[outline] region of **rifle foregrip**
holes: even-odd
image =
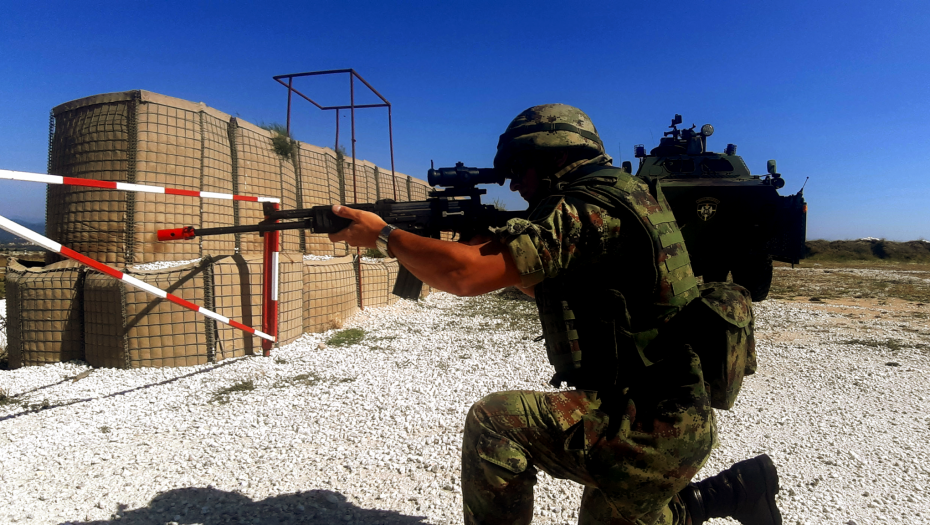
[[[313,233],[335,233],[347,227],[352,223],[351,219],[338,216],[333,213],[331,206],[316,206],[312,208],[313,216]]]
[[[398,273],[392,292],[395,295],[404,299],[417,301],[421,294],[423,282],[415,276],[401,264]]]

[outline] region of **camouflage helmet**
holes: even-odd
[[[588,116],[578,108],[563,104],[546,104],[529,108],[518,115],[509,125],[506,130],[500,137],[494,162],[494,167],[500,170],[505,169],[514,155],[522,151],[568,150],[576,150],[590,152],[592,157],[605,153],[604,147],[595,127]]]

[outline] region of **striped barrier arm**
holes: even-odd
[[[59,244],[0,215],[0,228],[13,234],[29,240],[48,250],[62,255],[110,276],[123,281],[132,286],[183,307],[194,311],[220,322],[272,342],[277,339],[273,336],[265,333],[228,318],[176,296],[135,278]]]
[[[186,196],[205,198],[244,201],[280,203],[280,198],[241,195],[180,189],[138,184],[72,177],[5,170],[0,170],[0,179],[47,183],[52,184],[80,186],[107,189]]]

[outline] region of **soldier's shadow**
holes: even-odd
[[[426,516],[410,516],[393,511],[365,509],[348,502],[342,494],[327,490],[312,490],[266,498],[260,501],[253,501],[242,494],[209,488],[196,488],[190,487],[161,493],[150,501],[148,506],[128,511],[123,510],[109,520],[82,522],[97,524],[118,522],[122,524],[163,524],[175,522],[181,525],[215,525],[226,524],[239,525],[310,524],[315,525],[352,524],[365,525],[388,524],[423,524]]]

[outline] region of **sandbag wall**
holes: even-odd
[[[282,155],[275,151],[276,134],[201,104],[143,91],[132,91],[88,97],[54,107],[50,144],[49,172],[58,175],[221,193],[279,197],[282,210],[389,198],[402,201],[426,199],[429,188],[423,181],[384,170],[365,160],[353,161],[332,150],[290,140],[294,152]],[[192,302],[253,327],[261,329],[262,239],[256,234],[212,236],[187,241],[157,242],[157,229],[190,225],[204,228],[258,223],[264,216],[259,203],[66,186],[50,185],[47,194],[47,237]],[[51,253],[44,269],[12,265],[7,277],[10,365],[19,366],[85,358],[92,366],[129,367],[194,365],[258,352],[262,340],[127,286],[122,282],[86,269]],[[330,243],[326,235],[299,231],[282,232],[279,298],[279,343],[288,343],[306,331],[322,331],[337,327],[362,304],[366,307],[390,305],[397,300],[390,292],[398,268],[395,260],[360,263],[345,243]],[[156,270],[133,269],[133,264],[178,261],[178,266]],[[338,257],[327,261],[303,260],[302,254]]]

